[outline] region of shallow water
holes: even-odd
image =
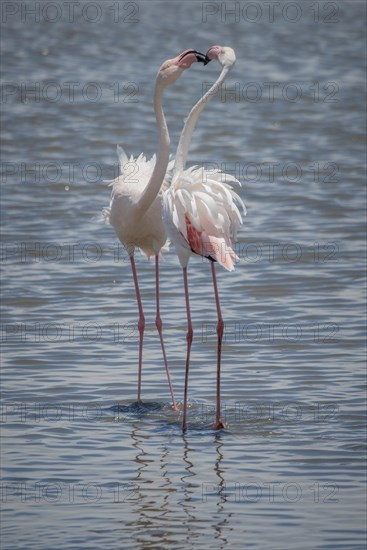
[[[365,361],[364,261],[364,84],[365,4],[361,2],[282,2],[271,11],[267,3],[185,2],[79,2],[71,15],[65,3],[3,2],[3,96],[2,219],[3,321],[2,489],[4,549],[186,548],[364,549],[364,405]],[[129,263],[111,228],[95,220],[109,200],[109,189],[103,181],[117,175],[116,144],[120,143],[131,153],[154,154],[157,141],[151,99],[155,72],[162,61],[191,46],[205,52],[214,42],[233,46],[238,59],[224,90],[204,111],[192,141],[189,163],[214,163],[239,176],[248,213],[236,246],[239,259],[233,274],[217,269],[225,326],[222,377],[222,404],[226,430],[212,430],[215,402],[216,314],[208,262],[192,258],[189,273],[194,333],[190,379],[189,431],[183,436],[180,429],[181,413],[172,412],[159,343],[154,324],[154,265],[137,254],[137,265],[147,322],[144,352],[143,405],[137,407],[137,311]],[[181,274],[173,249],[161,264],[161,309],[168,357],[177,398],[182,409],[186,323]],[[219,73],[214,63],[194,67],[165,93],[165,106],[174,149],[188,109]]]

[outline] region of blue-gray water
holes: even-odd
[[[197,548],[346,549],[364,548],[365,489],[364,484],[364,228],[365,184],[364,180],[365,2],[112,2],[18,2],[2,2],[3,95],[2,214],[3,319],[2,492],[3,518],[2,549],[179,549]],[[152,106],[153,79],[162,61],[192,47],[204,52],[216,42],[234,47],[238,60],[222,94],[209,104],[194,133],[189,163],[214,163],[239,176],[248,213],[237,244],[239,259],[235,273],[217,272],[226,327],[222,374],[222,401],[227,430],[216,433],[211,429],[215,400],[215,307],[208,263],[192,257],[189,272],[194,330],[190,391],[189,431],[183,436],[180,429],[181,414],[172,413],[154,317],[154,264],[136,255],[147,322],[143,377],[143,410],[134,409],[137,383],[137,310],[129,264],[111,228],[95,219],[109,200],[109,189],[103,181],[117,174],[115,147],[120,142],[130,154],[154,154],[158,143]],[[181,274],[173,249],[161,264],[161,304],[167,350],[177,399],[182,403],[186,324]],[[194,66],[164,94],[173,151],[189,108],[219,73],[218,63]]]

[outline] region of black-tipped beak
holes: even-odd
[[[204,65],[204,66],[210,62],[210,59],[204,54],[195,50],[194,50],[193,54],[194,53],[198,62],[202,62]]]

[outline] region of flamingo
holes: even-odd
[[[221,419],[220,398],[220,377],[222,342],[224,329],[224,323],[221,311],[215,267],[215,261],[229,271],[234,270],[234,262],[237,258],[232,243],[242,219],[239,207],[246,213],[245,205],[229,184],[241,184],[234,176],[223,173],[220,169],[208,171],[196,166],[185,169],[190,140],[197,121],[203,109],[225,80],[235,61],[236,57],[232,48],[215,45],[207,51],[207,61],[217,59],[223,68],[216,82],[196,104],[192,109],[186,121],[180,137],[171,178],[171,185],[163,194],[163,218],[169,238],[174,244],[183,271],[183,275],[187,320],[187,344],[185,378],[182,431],[187,431],[187,405],[190,356],[193,333],[190,308],[187,269],[191,254],[197,254],[210,260],[217,315],[217,365],[216,388],[216,413],[214,429],[223,429],[224,425]]]
[[[129,255],[134,283],[139,314],[138,328],[139,332],[138,387],[137,401],[141,403],[141,387],[143,340],[145,321],[134,257],[135,248],[138,247],[148,259],[154,255],[155,259],[156,307],[156,317],[155,322],[159,335],[164,362],[174,410],[178,411],[173,391],[163,339],[162,322],[160,314],[159,291],[159,258],[163,250],[167,249],[166,243],[167,239],[166,233],[162,220],[161,187],[165,177],[169,160],[170,139],[162,105],[162,96],[165,87],[172,84],[195,62],[202,62],[206,64],[206,55],[189,48],[176,57],[165,61],[161,66],[157,74],[154,92],[154,108],[156,120],[159,131],[159,152],[148,161],[142,152],[137,158],[127,156],[124,150],[118,146],[117,151],[119,159],[121,175],[110,183],[112,190],[110,203],[109,207],[103,210],[104,217],[114,228],[119,239]]]

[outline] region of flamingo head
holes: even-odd
[[[219,45],[215,45],[208,49],[206,56],[207,62],[214,59],[218,60],[220,64],[224,67],[225,66],[231,67],[235,63],[236,59],[235,53],[233,49],[229,47],[224,47]]]
[[[195,50],[190,49],[183,52],[175,58],[167,60],[161,65],[157,75],[157,82],[165,86],[172,84],[180,77],[184,70],[190,67],[194,62],[202,62],[205,66],[209,61],[205,55]]]

